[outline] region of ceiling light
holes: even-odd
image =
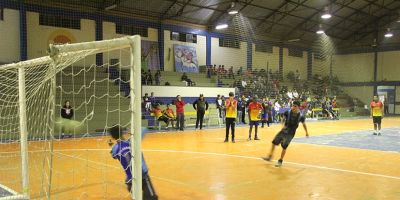
[[[231,5],[230,9],[228,11],[229,14],[232,15],[238,14],[239,12],[235,5],[235,2],[232,2]]]
[[[317,31],[315,32],[318,34],[324,34],[324,30],[322,29],[322,25],[319,25],[319,27]]]
[[[236,9],[232,10],[231,10],[228,12],[230,15],[234,15],[239,13],[238,10],[234,10]]]
[[[112,4],[114,5],[111,5],[105,8],[105,10],[108,10],[106,11],[114,9],[117,7],[117,4]]]
[[[227,28],[229,26],[226,24],[220,24],[216,26],[217,31],[218,30]]]
[[[386,33],[385,33],[384,37],[388,38],[393,37],[393,33],[391,32],[390,28],[388,28]]]
[[[322,19],[328,19],[332,17],[332,16],[329,11],[329,8],[327,7],[325,7],[324,12],[321,16]]]

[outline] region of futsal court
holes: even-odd
[[[400,200],[400,0],[18,0],[0,0],[0,200],[126,200],[130,199],[141,200]],[[274,141],[285,145],[291,140],[286,155],[280,159],[282,147],[276,146],[272,160],[266,161]],[[235,125],[235,142],[225,136],[226,127]],[[249,141],[249,124],[258,124],[258,141],[253,130]],[[306,132],[301,124],[304,120],[308,127]],[[261,128],[264,123],[272,125]],[[156,192],[152,192],[151,181]],[[294,139],[292,133],[297,127]]]
[[[148,133],[143,140],[143,151],[149,167],[152,180],[160,199],[176,200],[185,199],[239,199],[294,199],[298,200],[307,199],[347,199],[362,200],[366,199],[389,200],[400,199],[400,170],[397,165],[400,161],[400,133],[400,118],[385,118],[383,122],[382,136],[372,136],[370,119],[345,120],[330,122],[308,122],[310,137],[305,139],[301,126],[288,150],[287,156],[282,167],[278,168],[274,166],[275,162],[267,162],[261,159],[269,150],[273,137],[281,128],[281,124],[274,124],[270,127],[259,128],[261,141],[247,141],[248,127],[244,125],[237,128],[236,143],[223,143],[225,130],[220,128],[197,131],[188,129],[184,132],[176,132]],[[66,139],[54,142],[54,159],[51,195],[53,199],[129,199],[124,183],[124,174],[119,163],[110,156],[110,149],[107,144],[108,136],[79,139]],[[39,159],[44,153],[39,149],[35,149],[35,145],[40,142],[31,141],[29,155],[31,159]],[[40,183],[38,175],[42,165],[29,165],[31,171],[30,178],[33,183]],[[31,199],[40,196],[40,185],[32,185]],[[12,144],[4,148],[3,143],[1,154],[12,153]],[[16,164],[9,161],[0,163],[5,168]],[[0,176],[7,179],[9,175],[2,170]],[[275,159],[279,156],[281,149],[277,148]]]

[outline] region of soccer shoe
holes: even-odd
[[[224,141],[224,142],[228,142],[228,138],[227,137]]]
[[[270,154],[268,157],[262,157],[263,160],[267,161],[271,161],[272,157]]]
[[[374,131],[373,135],[377,135],[376,131],[375,133]]]
[[[279,161],[275,164],[275,167],[281,167],[283,164],[283,160],[279,159],[281,160],[277,160]]]
[[[250,137],[246,140],[251,141],[251,137]]]
[[[261,140],[257,137],[255,137],[254,140]]]
[[[381,134],[382,133],[378,132],[378,136],[381,136]]]
[[[236,140],[232,139],[232,143],[235,143],[235,141]]]

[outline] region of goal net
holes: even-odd
[[[111,198],[122,199],[141,199],[141,121],[140,54],[141,50],[140,36],[131,36],[116,39],[63,45],[50,45],[48,56],[12,64],[0,66],[0,199],[107,199]],[[132,156],[131,167],[133,177],[131,194],[126,190],[124,169],[111,156],[107,129],[115,125],[123,126],[130,134]],[[72,109],[62,109],[68,100]]]

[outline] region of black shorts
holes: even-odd
[[[285,149],[288,147],[295,134],[295,130],[285,129],[283,129],[277,134],[272,142],[274,145],[278,145],[281,144],[282,148]]]
[[[376,124],[381,124],[382,117],[380,116],[373,116],[373,123]]]
[[[164,121],[166,123],[170,120],[168,118],[164,116],[160,116],[158,119],[158,121]]]

